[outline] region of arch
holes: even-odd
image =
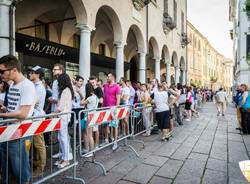
[[[164,45],[162,49],[162,59],[163,59],[165,63],[170,63],[171,61],[170,60],[170,56],[168,47],[165,45]]]
[[[180,63],[180,70],[181,70],[185,71],[186,69],[185,60],[183,56],[181,56]]]
[[[77,21],[78,23],[87,24],[88,20],[87,22],[88,17],[87,16],[87,12],[82,0],[69,0],[70,3],[73,9],[76,16]]]
[[[128,38],[130,33],[134,34],[136,41],[137,47],[137,51],[141,52],[145,52],[145,46],[146,48],[144,38],[142,32],[138,26],[134,24],[132,25],[131,25],[128,31],[127,36],[127,45],[128,43]]]
[[[60,11],[60,19],[62,19],[62,17],[65,17],[65,13],[69,7],[73,8],[74,14],[75,18],[76,16],[76,22],[82,23],[85,24],[87,23],[87,13],[84,5],[82,1],[80,0],[54,0],[52,1],[48,0],[38,1],[34,2],[33,0],[25,0],[17,4],[16,11],[16,20],[17,28],[22,27],[33,24],[34,19],[44,14],[46,14],[46,12],[54,12],[54,16],[56,11]],[[22,16],[17,16],[20,14]],[[26,12],[25,14],[22,12]]]
[[[123,38],[122,37],[123,33],[121,24],[120,20],[118,16],[112,7],[105,5],[103,6],[101,6],[98,10],[96,15],[96,19],[95,24],[96,25],[98,20],[97,18],[100,12],[104,12],[105,14],[109,19],[112,26],[114,41],[115,42],[122,42]]]
[[[151,37],[149,41],[149,45],[151,45],[153,50],[153,59],[159,59],[160,58],[159,47],[157,42],[155,38],[153,37]]]
[[[177,53],[174,51],[172,55],[171,62],[172,65],[176,67],[178,66],[178,60]]]

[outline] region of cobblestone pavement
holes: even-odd
[[[228,183],[232,184],[247,183],[239,168],[238,162],[244,160],[248,160],[250,152],[250,136],[242,135],[235,129],[237,125],[235,109],[229,106],[225,117],[217,117],[215,104],[211,103],[207,103],[201,110],[200,117],[190,122],[185,122],[184,126],[176,127],[173,138],[168,142],[161,142],[159,135],[153,135],[147,138],[139,137],[145,141],[145,147],[143,150],[141,144],[135,143],[132,144],[141,156],[136,158],[135,154],[125,147],[120,147],[117,151],[113,152],[109,149],[101,151],[97,154],[96,160],[102,162],[108,171],[107,176],[102,176],[101,169],[91,164],[87,164],[83,167],[81,162],[77,168],[77,175],[85,179],[86,183],[97,184],[131,184],[135,183],[150,184],[193,184],[208,183],[221,184]],[[62,183],[68,183],[72,181],[68,181],[62,180]],[[52,181],[58,184],[58,178]]]

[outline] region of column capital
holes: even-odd
[[[80,29],[80,31],[86,32],[90,32],[94,30],[95,30],[95,28],[90,26],[86,24],[78,23],[76,23],[75,27],[76,25],[76,28]]]
[[[172,65],[171,64],[171,63],[167,61],[167,62],[164,63],[168,66]]]
[[[178,66],[174,66],[174,67],[177,71],[180,67]]]
[[[154,62],[160,62],[161,59],[159,58],[152,58],[156,61]]]
[[[0,0],[0,6],[10,6],[11,5],[13,1],[11,0]]]
[[[116,48],[120,48],[124,47],[125,44],[120,41],[117,41],[113,42],[113,43]]]

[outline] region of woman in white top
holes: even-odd
[[[150,136],[151,134],[150,128],[151,128],[153,121],[153,116],[152,111],[151,100],[147,85],[146,84],[142,84],[141,87],[142,91],[141,98],[141,102],[143,103],[143,107],[144,107],[142,112],[143,118],[143,123],[145,127],[146,131],[147,130],[145,134],[142,135],[146,136]]]
[[[62,156],[61,155],[61,160],[56,162],[55,165],[57,165],[60,169],[65,167],[69,165],[71,160],[73,159],[73,156],[71,152],[70,139],[68,132],[68,125],[70,121],[71,115],[66,115],[62,115],[61,118],[61,128],[60,128],[58,136],[59,144]],[[67,74],[61,74],[58,78],[59,99],[58,104],[58,108],[57,112],[59,113],[70,112],[72,109],[72,101],[74,98],[74,92],[70,78]]]
[[[96,131],[98,131],[98,126],[90,127],[88,126],[84,129],[86,129],[84,132],[84,143],[85,141],[84,147],[85,145],[85,150],[82,151],[86,153],[94,149],[94,144],[93,133],[91,132]],[[88,90],[88,91],[90,94],[90,96],[85,99],[87,100],[82,100],[81,103],[81,105],[85,105],[86,107],[86,109],[90,110],[97,109],[99,101],[98,97],[94,94],[94,88],[90,83]],[[87,156],[91,156],[94,154],[90,154]]]
[[[155,107],[156,116],[156,120],[158,124],[158,128],[162,130],[162,140],[164,141],[169,139],[170,133],[169,135],[170,125],[169,111],[168,98],[168,92],[164,90],[164,88],[162,84],[158,84],[158,90],[155,91],[151,96],[151,97],[154,101]]]

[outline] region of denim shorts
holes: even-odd
[[[2,183],[6,184],[9,183],[9,176],[10,170],[13,175],[15,180],[19,183],[29,182],[31,177],[31,172],[29,154],[31,142],[31,137],[27,137],[29,138],[25,138],[18,140],[10,141],[8,142],[0,143],[0,154],[1,158],[2,176]],[[8,153],[7,155],[7,151],[8,149]]]

